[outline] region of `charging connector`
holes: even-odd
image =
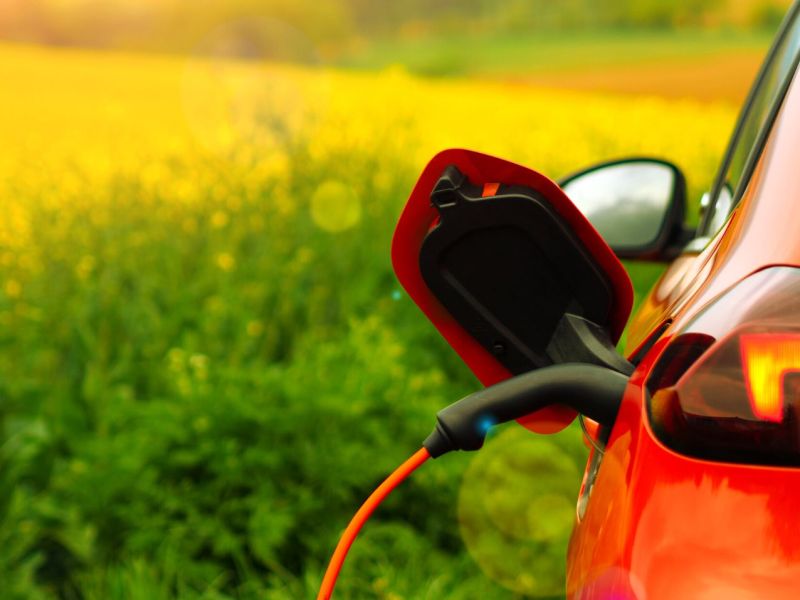
[[[526,373],[474,393],[438,412],[436,427],[423,444],[433,458],[454,450],[477,450],[482,447],[487,433],[492,426],[526,416],[544,407],[556,404],[567,405],[600,424],[610,426],[614,423],[629,376],[615,370],[594,365],[577,363],[551,366]]]

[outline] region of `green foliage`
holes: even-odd
[[[150,190],[136,177],[116,176],[102,186],[79,186],[65,204],[70,210],[53,212],[46,194],[30,197],[36,235],[27,251],[37,264],[15,273],[22,293],[0,297],[0,504],[0,576],[3,598],[135,599],[184,598],[312,598],[330,552],[353,509],[392,468],[414,450],[430,427],[435,410],[475,388],[475,382],[396,285],[389,263],[389,242],[394,221],[412,178],[401,166],[375,184],[357,176],[378,169],[377,157],[352,153],[345,171],[338,156],[314,160],[302,146],[290,152],[289,182],[265,176],[254,181],[248,164],[199,165],[188,160],[171,162],[162,185]],[[456,513],[459,480],[466,458],[436,464],[396,492],[358,542],[337,598],[506,597],[506,593],[484,577],[463,551]],[[360,198],[378,199],[363,205],[361,222],[343,234],[330,233],[307,217],[313,183],[332,178],[359,189]],[[177,202],[171,193],[190,179],[196,192],[185,202]],[[288,208],[276,198],[292,198]]]
[[[638,66],[645,73],[654,62],[689,64],[701,56],[725,55],[733,57],[745,55],[761,57],[771,41],[774,29],[767,31],[660,31],[630,29],[624,30],[556,32],[494,31],[486,32],[458,31],[418,37],[403,37],[379,39],[368,45],[343,54],[336,59],[341,66],[374,69],[401,64],[412,72],[428,76],[485,76],[515,79],[557,74],[590,73],[627,66]],[[682,92],[690,96],[694,89],[690,84]]]

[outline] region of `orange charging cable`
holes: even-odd
[[[330,599],[340,571],[349,550],[360,530],[373,512],[392,491],[426,461],[431,457],[426,448],[422,448],[396,469],[366,500],[349,523],[338,543],[327,569],[318,595],[316,600],[326,600]]]

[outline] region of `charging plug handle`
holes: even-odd
[[[577,363],[544,367],[512,378],[472,394],[438,412],[436,427],[423,444],[433,458],[454,450],[476,451],[481,448],[489,429],[493,426],[526,416],[542,408],[557,404],[569,406],[592,420],[609,427],[613,426],[628,380],[628,376],[610,368],[587,364]]]

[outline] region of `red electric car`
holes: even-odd
[[[686,183],[679,169],[667,161],[636,157],[597,165],[556,183],[533,171],[506,161],[467,150],[446,150],[435,157],[424,170],[399,220],[391,251],[395,272],[409,294],[486,387],[439,412],[436,426],[419,451],[378,488],[352,520],[333,557],[318,598],[329,599],[340,567],[359,528],[390,490],[428,459],[455,450],[479,450],[490,426],[515,419],[538,433],[558,431],[580,414],[593,445],[577,503],[575,525],[568,550],[566,594],[569,598],[708,599],[800,598],[800,76],[800,0],[790,10],[745,105],[713,185],[701,202],[700,226],[685,225]],[[666,270],[631,321],[632,287],[619,259],[667,261]],[[622,355],[615,348],[627,323],[627,345]]]
[[[423,174],[398,225],[393,251],[396,273],[408,292],[486,385],[559,363],[590,363],[624,375],[627,383],[613,420],[585,421],[595,446],[585,471],[568,556],[567,595],[572,598],[800,598],[800,76],[800,2],[790,10],[745,105],[711,190],[703,196],[699,228],[685,226],[686,183],[678,167],[662,160],[635,158],[596,165],[556,184],[522,167],[467,151],[448,151],[436,157]],[[668,261],[666,270],[629,324],[624,358],[612,352],[630,312],[630,283],[609,248],[621,259]],[[567,425],[577,414],[572,408],[552,405],[523,420],[532,430],[551,431]]]
[[[670,243],[640,244],[649,226],[656,232],[660,221],[669,219],[670,205],[663,205],[663,213],[634,223],[611,202],[586,213],[613,246],[625,249],[617,254],[633,259],[656,255],[672,261],[629,325],[626,354],[637,365],[614,426],[603,443],[606,451],[591,456],[578,504],[577,521],[569,550],[567,589],[573,597],[600,597],[610,588],[645,598],[797,598],[800,594],[800,516],[795,499],[800,495],[800,190],[800,79],[796,76],[800,54],[800,4],[793,5],[748,98],[712,189],[703,197],[700,226],[689,241],[678,236],[681,252],[672,259]],[[594,169],[565,183],[564,190],[579,204],[584,193],[588,206],[602,194],[589,184],[591,177],[607,188],[608,199],[624,201],[629,190],[614,188],[623,183],[612,171],[631,173],[638,163]],[[672,204],[682,202],[683,184],[678,175]]]

